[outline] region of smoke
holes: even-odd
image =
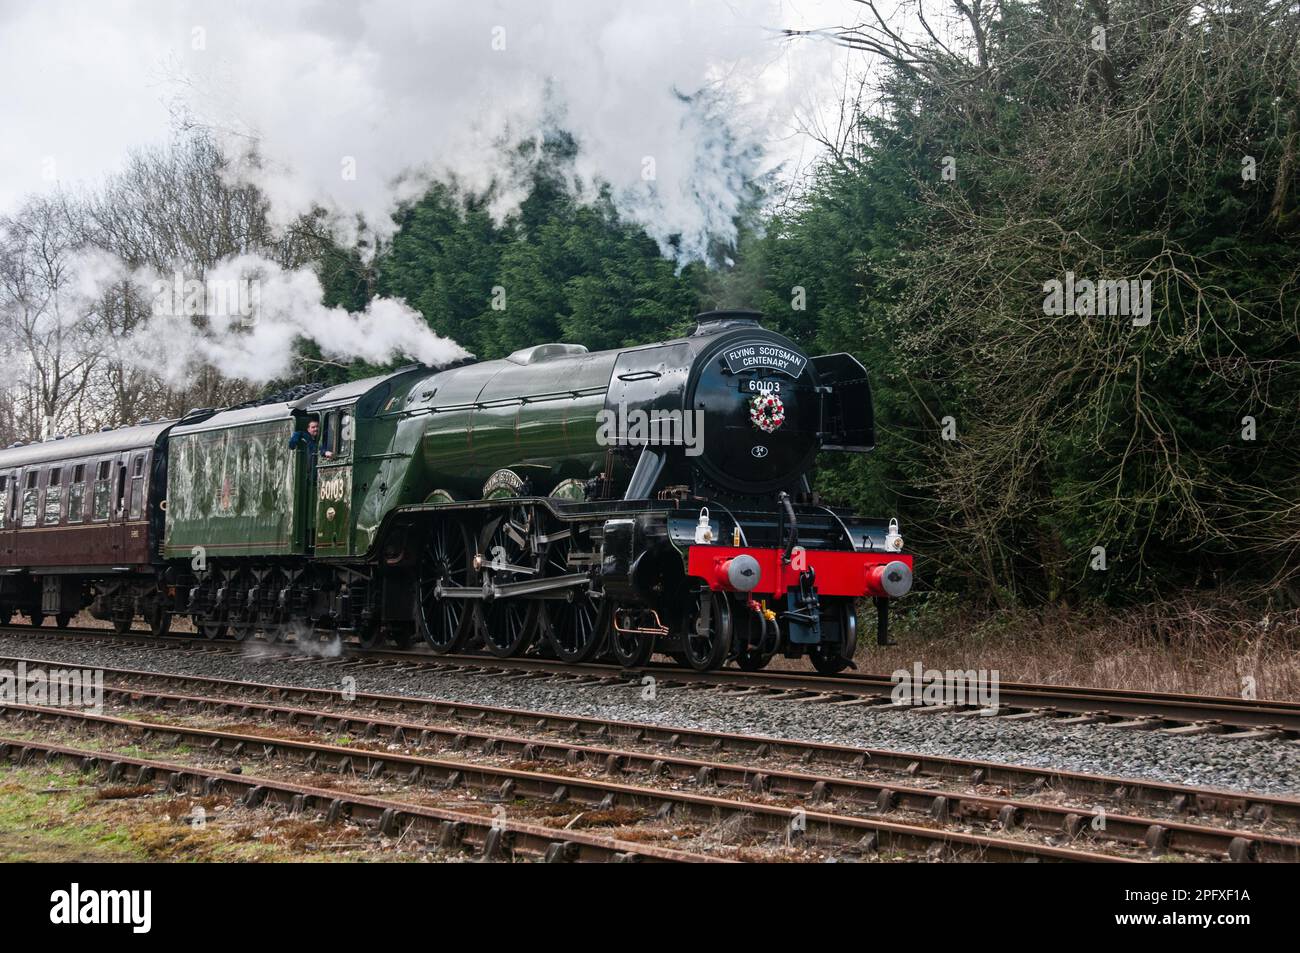
[[[318,205],[326,209],[343,240],[359,238],[358,221],[380,238],[391,233],[395,205],[422,193],[432,179],[451,180],[478,192],[496,182],[497,213],[510,212],[522,193],[502,146],[535,139],[562,126],[579,144],[571,184],[589,196],[596,181],[608,183],[617,206],[681,261],[707,257],[711,242],[733,240],[747,185],[806,144],[792,122],[797,109],[825,94],[838,53],[829,44],[781,42],[777,29],[851,20],[853,5],[842,0],[806,0],[799,9],[778,0],[754,0],[746,4],[661,0],[652,4],[596,0],[538,0],[290,2],[270,4],[181,3],[65,6],[55,1],[0,12],[0,77],[12,72],[11,88],[23,88],[27,73],[49,78],[33,96],[33,114],[11,129],[19,142],[30,127],[39,126],[25,170],[36,170],[47,156],[61,170],[82,168],[86,152],[120,140],[126,127],[138,138],[118,148],[115,161],[151,127],[161,139],[165,117],[210,129],[227,151],[256,160],[234,164],[235,174],[267,192],[276,223],[285,224]]]
[[[498,218],[516,209],[527,189],[516,146],[564,130],[578,146],[566,173],[573,194],[589,199],[606,185],[622,216],[639,224],[679,263],[710,259],[710,251],[733,241],[750,186],[810,145],[796,127],[796,115],[833,98],[840,53],[830,43],[782,43],[778,29],[816,27],[854,19],[849,0],[753,0],[746,4],[665,0],[650,4],[604,0],[345,0],[236,4],[191,0],[162,4],[89,4],[49,0],[38,5],[0,4],[0,81],[25,93],[0,105],[8,136],[0,154],[0,212],[24,193],[110,175],[133,148],[170,139],[177,127],[207,129],[232,160],[228,174],[238,183],[255,184],[267,197],[273,225],[285,226],[320,208],[342,244],[359,243],[366,255],[395,229],[392,212],[439,180],[491,197]],[[296,375],[295,340],[313,340],[326,360],[384,363],[403,355],[436,366],[465,355],[459,345],[436,336],[403,301],[377,299],[358,315],[322,305],[320,283],[310,271],[288,272],[267,261],[244,256],[208,270],[205,285],[253,281],[257,301],[187,306],[184,288],[163,308],[158,287],[173,275],[120,274],[120,266],[103,259],[86,262],[86,294],[118,277],[155,304],[145,324],[120,343],[121,356],[175,384],[185,383],[201,364],[258,383]]]
[[[282,660],[290,653],[307,657],[329,659],[341,657],[344,649],[343,639],[336,633],[326,631],[324,638],[300,620],[294,619],[285,624],[282,636],[292,637],[292,641],[282,641],[275,644],[250,640],[243,643],[241,656],[247,660],[272,662]]]
[[[298,338],[314,342],[324,359],[343,363],[358,360],[381,366],[403,356],[435,368],[468,355],[461,346],[432,332],[419,313],[398,299],[374,298],[361,313],[323,305],[321,282],[310,269],[288,270],[258,255],[242,255],[225,261],[206,272],[203,281],[141,268],[128,277],[138,295],[150,303],[149,318],[120,343],[122,357],[133,365],[148,368],[171,385],[181,385],[202,365],[217,367],[227,376],[260,384],[295,375]],[[100,261],[98,271],[99,280],[122,279]]]
[[[260,161],[242,172],[270,196],[274,213],[284,222],[322,203],[345,234],[360,216],[381,238],[391,231],[394,204],[423,192],[431,179],[453,179],[479,192],[495,181],[500,189],[497,212],[510,211],[520,194],[502,146],[542,136],[560,126],[577,139],[574,187],[608,181],[620,211],[646,228],[664,247],[684,259],[704,258],[711,239],[732,240],[745,184],[763,173],[762,154],[790,108],[784,94],[771,95],[770,69],[812,71],[826,48],[806,45],[799,60],[785,56],[772,28],[784,21],[780,5],[762,0],[741,11],[723,3],[668,2],[637,4],[590,0],[410,4],[407,0],[377,0],[363,5],[291,7],[270,30],[236,15],[208,28],[208,50],[239,50],[222,70],[197,57],[184,58],[185,92],[178,100],[191,118],[224,136],[226,149],[257,141]]]

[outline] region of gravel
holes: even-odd
[[[1212,736],[1171,736],[1152,731],[1130,731],[1095,725],[1060,727],[1047,720],[1023,722],[882,710],[864,706],[836,708],[820,704],[798,704],[756,696],[729,698],[697,689],[657,688],[636,683],[614,686],[579,686],[500,677],[393,671],[393,666],[359,669],[264,657],[265,648],[251,644],[245,654],[203,654],[180,648],[160,649],[128,645],[70,645],[6,634],[0,637],[0,652],[86,667],[95,665],[339,689],[345,676],[355,677],[357,692],[415,695],[478,704],[904,751],[1274,794],[1300,794],[1300,744],[1289,741],[1231,741]]]

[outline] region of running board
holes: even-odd
[[[558,594],[565,590],[590,586],[590,577],[584,573],[579,573],[524,581],[499,585],[487,582],[477,587],[445,586],[440,583],[435,587],[434,595],[438,598],[465,599],[487,599],[506,598],[554,592]]]

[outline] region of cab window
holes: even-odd
[[[334,459],[350,454],[353,437],[353,419],[351,413],[344,411],[333,411],[326,414],[322,423],[320,449],[322,460],[327,458]]]
[[[350,455],[354,437],[354,420],[352,414],[346,412],[342,412],[339,419],[338,434],[338,448],[335,455],[342,457]]]

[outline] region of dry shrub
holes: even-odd
[[[919,605],[897,613],[893,634],[900,645],[882,649],[873,645],[874,617],[869,609],[860,617],[858,667],[863,671],[884,672],[911,667],[918,661],[927,668],[996,669],[1004,681],[1039,682],[1238,696],[1251,687],[1259,698],[1300,699],[1300,610],[1268,611],[1231,596],[1188,594],[1148,605],[1121,609],[1094,606],[1082,609],[1056,605],[1035,609],[966,607],[938,593],[918,597]]]

